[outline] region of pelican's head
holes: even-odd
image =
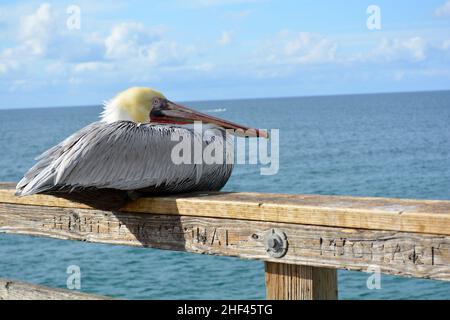
[[[138,123],[148,123],[163,124],[182,125],[191,124],[197,121],[228,129],[239,130],[239,135],[268,138],[267,132],[250,128],[208,115],[196,111],[170,101],[161,93],[153,89],[142,87],[133,87],[122,92],[105,104],[101,117],[102,121],[109,123],[120,121],[132,121]]]
[[[165,99],[164,95],[159,92],[149,88],[141,87],[133,87],[119,93],[111,100],[105,103],[104,110],[101,115],[101,119],[106,122],[111,123],[117,121],[122,121],[126,120],[138,123],[147,123],[151,121],[149,117],[153,104],[153,100],[158,99]]]

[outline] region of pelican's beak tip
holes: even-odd
[[[269,135],[268,131],[264,130],[259,130],[258,135],[258,137],[268,139],[270,139],[270,135]]]

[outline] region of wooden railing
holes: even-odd
[[[83,293],[65,289],[48,288],[48,287],[10,280],[0,279],[0,300],[104,300],[109,298],[90,294]]]
[[[244,193],[209,193],[139,199],[117,212],[99,211],[84,205],[49,196],[39,195],[19,198],[14,196],[14,184],[0,184],[0,232],[122,245],[139,246],[204,254],[228,256],[265,261],[267,299],[337,299],[337,269],[364,271],[378,269],[383,273],[403,276],[444,280],[450,280],[450,201],[393,199],[339,196]]]

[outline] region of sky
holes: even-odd
[[[450,0],[404,1],[381,0],[313,1],[236,0],[110,1],[18,1],[0,0],[0,109],[54,106],[95,105],[110,99],[118,92],[132,86],[147,86],[161,91],[169,98],[176,101],[343,94],[381,92],[450,90]]]

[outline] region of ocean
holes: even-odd
[[[280,141],[279,173],[275,175],[261,175],[257,165],[237,165],[224,191],[245,191],[411,198],[424,199],[450,199],[450,91],[407,93],[354,95],[191,102],[185,103],[199,110],[240,123],[256,127],[279,129]],[[30,282],[55,287],[66,288],[67,266],[76,265],[81,268],[81,291],[130,299],[263,299],[265,295],[264,280],[264,267],[262,262],[168,251],[67,241],[25,236],[0,234],[0,277]],[[0,110],[0,181],[18,181],[33,163],[36,156],[87,124],[97,120],[101,106],[6,110]],[[339,271],[339,299],[450,299],[450,283],[445,282],[382,275],[380,289],[367,289],[366,282],[369,274],[362,272]]]

